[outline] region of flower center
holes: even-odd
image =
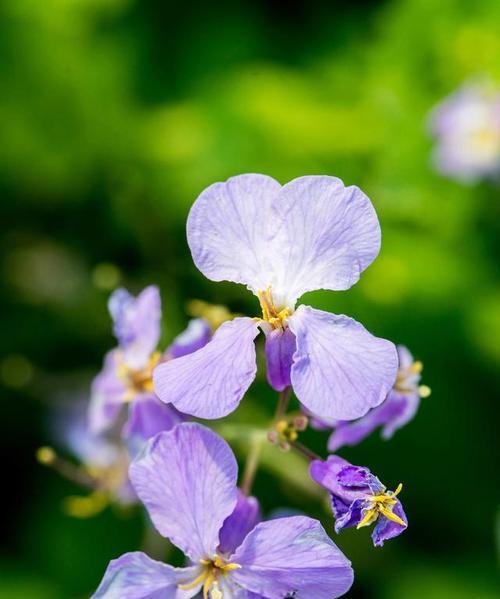
[[[423,367],[422,362],[417,360],[408,367],[400,367],[398,370],[396,381],[394,385],[395,390],[402,393],[411,393],[417,391],[422,398],[428,397],[431,393],[431,389],[426,385],[417,386]]]
[[[384,516],[388,519],[405,527],[406,527],[406,523],[392,511],[397,502],[395,498],[402,490],[402,484],[400,483],[395,492],[384,492],[377,495],[373,495],[367,496],[367,501],[369,501],[371,506],[363,510],[363,519],[357,524],[357,529],[371,524],[377,520],[380,515]]]
[[[118,375],[125,383],[127,387],[127,391],[124,400],[126,402],[131,401],[135,395],[139,393],[150,392],[154,391],[152,376],[154,368],[160,360],[161,356],[161,352],[154,352],[151,356],[146,366],[142,369],[137,370],[129,367],[123,362],[120,363],[118,367]]]
[[[199,561],[202,566],[202,571],[200,575],[195,578],[192,582],[184,584],[179,584],[178,588],[182,590],[190,590],[201,584],[203,585],[203,599],[208,599],[209,591],[211,599],[223,599],[223,595],[219,587],[219,578],[226,576],[233,570],[241,568],[240,564],[232,563],[226,563],[218,554],[212,559],[207,560],[203,559]]]
[[[274,304],[270,285],[267,290],[258,292],[258,296],[263,316],[263,320],[270,324],[273,329],[285,329],[285,320],[291,315],[292,311],[289,307],[285,307],[280,310]]]

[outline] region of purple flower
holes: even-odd
[[[134,486],[158,531],[181,549],[190,561],[188,567],[176,568],[152,560],[141,552],[129,553],[111,562],[93,599],[186,599],[202,595],[204,599],[282,599],[289,594],[298,599],[332,599],[345,593],[352,585],[353,573],[349,562],[328,537],[319,522],[306,517],[293,517],[254,524],[258,518],[255,500],[242,497],[236,486],[237,466],[233,453],[225,441],[206,427],[187,422],[160,434],[149,442],[131,467],[130,474]]]
[[[310,466],[310,473],[313,480],[330,492],[332,509],[335,519],[335,530],[338,534],[342,529],[355,526],[359,528],[376,523],[372,535],[374,546],[382,546],[385,541],[402,533],[407,528],[407,519],[400,501],[396,497],[402,489],[401,483],[395,492],[387,492],[385,487],[367,468],[355,466],[340,457],[332,455],[326,461],[314,460]]]
[[[169,360],[195,351],[207,343],[211,336],[211,331],[207,322],[201,318],[191,321],[186,331],[177,337],[163,357],[157,349],[161,331],[161,307],[159,291],[156,286],[148,286],[135,298],[124,289],[117,289],[110,298],[109,309],[114,322],[113,331],[120,345],[107,354],[103,369],[93,382],[91,402],[89,409],[89,427],[94,434],[100,434],[113,428],[122,418],[124,410],[128,412],[122,432],[133,455],[140,449],[144,441],[161,431],[170,429],[185,418],[172,406],[168,406],[159,401],[153,390],[152,375],[154,367],[163,360]]]
[[[308,291],[319,289],[342,290],[350,288],[378,254],[380,246],[380,227],[371,202],[356,186],[345,187],[338,178],[313,175],[296,179],[282,187],[272,178],[262,175],[241,175],[211,186],[200,195],[191,209],[187,226],[188,240],[195,263],[206,276],[215,281],[227,280],[245,284],[259,299],[263,316],[256,319],[241,317],[223,324],[208,344],[200,350],[173,363],[160,364],[154,371],[155,389],[160,399],[175,406],[183,412],[204,418],[221,418],[236,408],[256,374],[255,338],[261,329],[265,333],[268,380],[278,392],[291,384],[301,402],[316,415],[346,420],[359,417],[384,400],[396,379],[397,356],[394,344],[373,336],[360,324],[348,317],[331,314],[303,305],[295,308],[298,298]]]
[[[65,405],[58,410],[53,426],[55,440],[72,453],[79,461],[78,465],[59,457],[51,447],[41,447],[36,454],[40,462],[53,468],[65,477],[91,491],[89,495],[67,497],[64,504],[67,512],[71,515],[82,518],[90,517],[100,512],[110,503],[127,505],[135,502],[137,498],[128,478],[128,471],[130,463],[129,454],[121,439],[108,434],[93,435],[87,425],[85,405],[79,401],[69,406]]]
[[[429,387],[420,384],[422,365],[421,361],[414,361],[413,357],[406,347],[399,345],[397,349],[399,358],[399,367],[396,381],[393,388],[383,403],[370,411],[363,417],[353,422],[341,421],[329,423],[335,428],[328,442],[328,450],[334,452],[339,448],[346,445],[355,445],[367,437],[378,427],[382,427],[382,438],[387,439],[391,438],[396,431],[412,420],[418,409],[421,397],[428,397],[430,393]]]
[[[486,178],[497,177],[500,173],[500,92],[486,81],[466,84],[442,101],[432,112],[430,118],[431,133],[436,137],[437,143],[433,158],[437,170],[444,174],[460,181],[471,183]]]

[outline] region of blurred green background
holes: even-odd
[[[192,265],[183,227],[191,203],[205,186],[241,172],[264,172],[283,182],[303,174],[333,174],[361,187],[375,203],[383,231],[382,253],[353,289],[340,293],[317,292],[306,299],[317,307],[353,316],[375,333],[406,345],[425,363],[423,382],[433,387],[415,420],[387,443],[375,436],[341,454],[357,464],[370,466],[390,488],[404,481],[403,502],[411,524],[407,532],[381,549],[373,549],[366,531],[347,531],[335,540],[353,562],[357,577],[349,598],[398,599],[492,599],[499,596],[497,575],[499,490],[498,409],[500,342],[500,192],[493,184],[465,186],[438,176],[432,169],[426,119],[430,108],[469,77],[485,74],[500,82],[500,3],[496,0],[436,0],[268,2],[256,1],[197,3],[150,0],[4,0],[0,5],[0,87],[1,293],[0,380],[2,387],[1,447],[3,459],[2,555],[0,559],[0,599],[72,599],[87,597],[94,590],[109,559],[140,546],[144,532],[140,510],[123,515],[110,510],[91,520],[73,520],[61,512],[62,497],[79,490],[34,462],[34,449],[48,442],[50,405],[62,397],[70,402],[91,380],[112,340],[106,302],[111,289],[119,282],[135,292],[153,281],[161,286],[164,311],[164,346],[187,324],[186,302],[193,297],[227,305],[233,310],[257,315],[257,301],[240,286],[208,282]],[[321,517],[329,531],[333,522],[321,499],[309,492],[301,469],[286,457],[277,484],[272,469],[259,471],[255,489],[267,511],[287,505]],[[234,418],[243,422],[271,412],[274,400],[261,377]],[[308,433],[311,444],[321,451],[326,435]]]

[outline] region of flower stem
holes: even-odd
[[[286,387],[283,391],[279,392],[279,397],[276,410],[275,416],[275,420],[278,421],[282,419],[285,415],[287,410],[290,398],[291,391],[291,387]]]
[[[262,444],[262,440],[259,438],[252,439],[252,441],[249,453],[248,453],[240,486],[241,491],[247,496],[251,493],[253,483],[258,467]]]
[[[290,441],[290,446],[310,461],[317,460],[321,460],[321,457],[314,452],[309,448],[301,443],[297,441]]]

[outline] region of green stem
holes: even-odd
[[[262,439],[253,439],[246,461],[245,467],[240,486],[241,491],[247,496],[250,494],[256,473],[258,468],[262,444]]]

